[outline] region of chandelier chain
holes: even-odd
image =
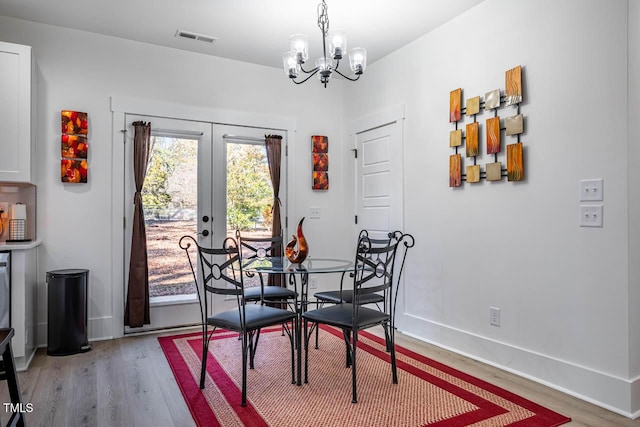
[[[321,4],[318,5],[318,26],[323,33],[326,38],[329,28],[328,6],[324,0],[323,0]]]

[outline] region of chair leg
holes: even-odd
[[[295,344],[294,338],[296,331],[295,332],[296,327],[296,323],[294,320],[292,323],[292,328],[293,328],[289,334],[290,343],[291,347],[291,368],[292,384],[296,384],[295,375],[295,351],[294,346],[295,348],[294,342]],[[284,325],[283,323],[283,327],[284,329]]]
[[[249,340],[248,333],[244,331],[243,335],[242,350],[242,395],[241,406],[244,407],[246,406],[247,384],[247,364]]]
[[[303,335],[304,343],[304,365],[305,363],[304,370],[304,383],[308,383],[308,352],[309,340],[310,336],[308,333],[308,321],[309,320],[305,319],[303,320],[304,326],[304,337]]]
[[[6,380],[7,380],[10,397],[10,402],[14,404],[22,405],[22,402],[18,379],[14,361],[13,352],[10,341],[6,346],[2,355],[2,364]],[[16,412],[11,417],[7,426],[14,426],[23,427],[26,425],[25,414],[21,412]]]
[[[202,360],[201,368],[200,385],[200,389],[205,389],[206,366],[207,359],[208,353],[208,346],[209,342],[207,339],[207,330],[206,325],[203,329],[202,343],[203,347]]]
[[[345,343],[346,366],[346,368],[350,368],[351,364],[350,343],[351,339],[351,334],[350,330],[344,329],[343,330],[343,335]]]
[[[386,351],[389,352],[391,351],[390,338],[389,330],[389,326],[387,323],[383,323],[382,325],[384,330],[385,338]]]
[[[257,332],[253,331],[249,333],[249,357],[250,369],[254,369],[254,358],[258,343],[260,334],[260,330],[258,328]]]
[[[397,368],[395,348],[395,343],[394,332],[392,331],[390,332],[389,341],[390,352],[392,371],[392,378],[393,384],[397,384],[398,382]]]
[[[357,391],[356,368],[356,354],[358,338],[358,331],[354,329],[353,334],[353,341],[351,347],[351,358],[352,380],[352,403],[357,403]]]

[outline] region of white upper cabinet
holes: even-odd
[[[14,182],[35,184],[35,125],[32,115],[35,91],[33,85],[34,61],[31,47],[22,45],[0,42],[0,182]]]

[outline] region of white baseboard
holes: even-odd
[[[637,418],[640,414],[640,408],[633,408],[632,396],[640,396],[640,377],[630,380],[618,377],[567,361],[481,336],[445,325],[405,314],[400,329],[403,333],[417,339],[531,380],[601,407],[629,418]]]
[[[112,339],[114,335],[112,330],[113,326],[113,319],[110,315],[109,317],[92,318],[88,319],[88,341],[96,341]],[[47,322],[40,322],[37,326],[37,347],[47,347],[48,326]]]

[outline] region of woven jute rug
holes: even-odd
[[[326,327],[320,330],[319,349],[309,348],[309,382],[300,386],[291,383],[291,362],[288,336],[282,336],[280,327],[262,330],[255,360],[255,369],[248,371],[247,407],[241,407],[241,344],[236,333],[224,331],[216,332],[209,347],[205,390],[199,389],[202,346],[199,332],[158,338],[196,424],[200,426],[263,426],[281,427],[318,426],[326,427],[359,426],[373,427],[378,426],[556,426],[569,422],[568,418],[510,392],[396,345],[399,384],[392,384],[389,354],[385,350],[384,340],[367,332],[360,332],[357,359],[358,404],[351,403],[351,370],[345,367],[345,349],[341,331]]]

